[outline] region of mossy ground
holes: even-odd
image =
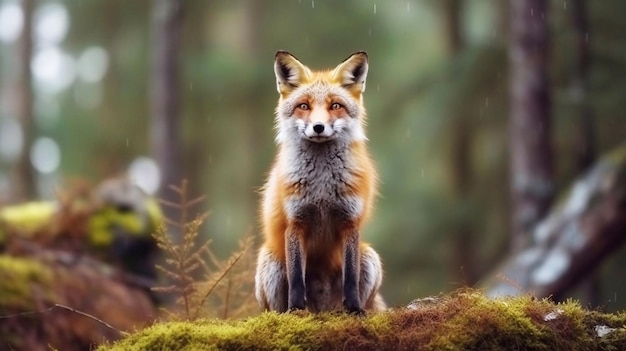
[[[0,286],[0,312],[4,313],[18,309],[35,309],[35,303],[32,290],[34,284],[45,287],[49,285],[53,279],[53,275],[49,268],[37,261],[28,259],[4,255],[0,255]],[[38,294],[47,296],[51,294],[49,290],[41,289]]]
[[[184,321],[160,323],[129,336],[114,344],[101,346],[100,350],[286,350],[626,350],[626,313],[608,314],[584,309],[577,302],[555,303],[548,300],[537,300],[530,297],[521,297],[493,300],[478,292],[462,291],[455,294],[417,301],[408,308],[396,308],[385,312],[368,314],[362,317],[340,313],[311,314],[306,312],[296,313],[266,313],[246,319],[225,321],[213,320]],[[599,336],[598,330],[610,331],[605,335]]]

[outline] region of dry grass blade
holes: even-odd
[[[197,318],[198,315],[201,309],[205,304],[207,299],[211,294],[219,283],[226,277],[237,263],[243,256],[246,252],[247,247],[244,246],[243,250],[236,252],[228,261],[225,268],[213,279],[209,283],[208,290],[204,294],[199,302],[195,313],[193,318]]]

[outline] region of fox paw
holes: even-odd
[[[300,317],[307,315],[309,312],[305,309],[304,308],[292,307],[287,310],[287,313],[298,316],[302,316]]]
[[[359,316],[363,316],[367,313],[364,310],[357,305],[358,306],[351,306],[345,305],[345,307],[348,313]]]

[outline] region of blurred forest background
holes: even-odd
[[[54,199],[55,188],[67,186],[75,179],[101,180],[126,173],[147,192],[167,197],[167,185],[188,178],[193,194],[206,195],[205,209],[211,212],[202,234],[213,239],[213,249],[226,258],[246,233],[258,233],[257,216],[258,191],[274,156],[273,110],[277,100],[273,68],[274,52],[286,49],[312,68],[333,67],[354,51],[367,50],[370,64],[365,101],[368,112],[369,144],[382,181],[377,209],[363,236],[380,252],[386,271],[383,292],[391,306],[408,303],[412,299],[468,286],[479,286],[509,253],[529,244],[514,237],[516,200],[510,163],[513,139],[528,140],[529,130],[516,128],[512,80],[533,75],[530,71],[517,72],[511,64],[515,52],[514,11],[508,1],[494,0],[329,1],[325,0],[259,1],[210,1],[0,0],[0,206],[35,199]],[[539,83],[539,109],[530,111],[540,122],[537,127],[545,142],[530,155],[547,156],[542,160],[548,189],[526,232],[599,156],[620,146],[626,140],[626,26],[624,1],[554,0],[533,2],[545,7],[531,14],[548,24],[538,41],[545,60],[532,61],[547,73]],[[626,305],[626,282],[623,269],[626,250],[622,248],[594,268],[592,282],[567,294],[616,310]]]

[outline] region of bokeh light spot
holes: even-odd
[[[160,170],[156,162],[150,158],[141,156],[137,158],[130,164],[128,172],[130,179],[147,193],[151,195],[155,194],[159,188],[161,180]]]
[[[59,146],[53,139],[46,137],[40,137],[35,141],[31,150],[31,162],[33,166],[38,172],[47,174],[56,171],[59,167],[61,159],[61,152]]]

